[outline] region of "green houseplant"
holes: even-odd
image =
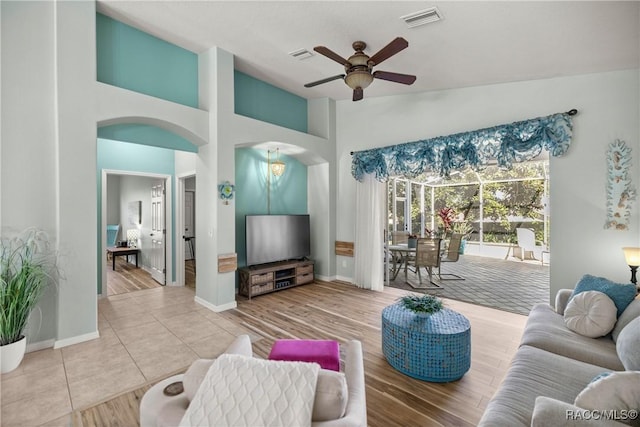
[[[53,286],[55,282],[52,274],[55,269],[55,260],[47,234],[38,229],[30,228],[13,237],[0,237],[0,333],[1,369],[2,373],[9,372],[14,369],[20,364],[26,348],[26,338],[24,333],[30,314],[41,298],[48,286]]]
[[[407,310],[411,311],[420,316],[428,316],[436,313],[442,310],[444,306],[442,300],[434,296],[426,294],[416,295],[418,294],[407,294],[398,299],[400,305]]]
[[[465,249],[467,240],[471,233],[472,233],[473,229],[471,225],[468,221],[460,221],[462,222],[457,222],[453,224],[453,233],[462,234],[462,239],[459,254],[464,254]]]

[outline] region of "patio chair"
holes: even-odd
[[[441,263],[438,269],[438,275],[441,280],[466,280],[458,275],[451,273],[441,273],[441,269],[442,263],[453,263],[459,260],[460,253],[460,249],[463,235],[461,234],[454,233],[451,237],[447,250],[441,254],[440,263]],[[448,276],[446,278],[442,276]]]
[[[537,255],[541,258],[542,252],[546,249],[540,245],[536,245],[534,232],[532,229],[524,228],[516,228],[517,238],[517,254],[514,250],[514,255],[523,261],[526,259],[531,259],[538,260]]]
[[[403,244],[407,244],[408,240],[409,233],[406,231],[391,231],[391,244],[394,245]]]
[[[414,266],[419,279],[419,285],[417,286],[407,282],[411,287],[422,289],[441,289],[441,286],[433,282],[433,268],[440,269],[440,252],[441,238],[419,238],[417,241],[415,256],[413,260],[413,268]],[[422,285],[421,268],[424,267],[428,274],[431,287],[423,287]]]

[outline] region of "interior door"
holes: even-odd
[[[194,235],[195,237],[195,220],[194,197],[195,192],[187,190],[185,191],[184,208],[184,228],[185,250],[185,260],[190,260],[194,258],[195,247]]]
[[[150,233],[151,241],[151,249],[150,264],[152,278],[161,284],[165,286],[165,232],[166,234],[164,209],[165,205],[165,191],[164,180],[155,183],[151,189],[151,229]]]

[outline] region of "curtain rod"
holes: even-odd
[[[568,111],[564,114],[570,115],[568,116],[573,116],[577,114],[578,112],[578,110],[576,109],[572,109]],[[351,150],[350,155],[353,155],[354,153],[354,151],[352,151]]]

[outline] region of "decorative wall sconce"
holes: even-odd
[[[637,284],[636,274],[637,270],[640,265],[640,248],[636,247],[623,247],[624,252],[626,261],[629,266],[631,270],[631,283]]]
[[[233,199],[235,191],[235,186],[228,181],[224,181],[224,182],[218,185],[219,195],[220,199],[223,200],[223,204],[228,205],[229,201]]]

